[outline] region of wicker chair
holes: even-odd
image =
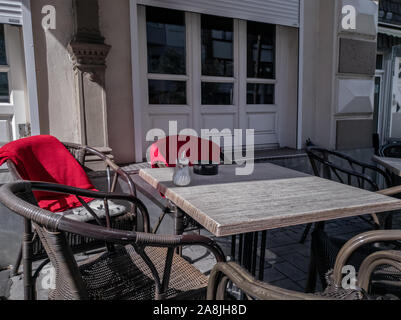
[[[62,215],[44,210],[38,207],[32,191],[47,191],[86,197],[104,199],[105,204],[110,200],[123,200],[131,202],[143,216],[148,216],[147,208],[133,195],[96,192],[48,183],[21,181],[3,185],[0,190],[0,200],[5,206],[25,219],[24,251],[32,251],[32,223],[40,238],[55,270],[56,278],[56,288],[50,292],[49,298],[59,300],[72,300],[89,299],[93,300],[152,299],[169,299],[200,298],[205,297],[208,278],[173,251],[178,247],[197,245],[205,247],[211,251],[219,262],[224,262],[224,256],[221,250],[211,239],[198,235],[167,236],[129,231],[118,230],[74,220]],[[66,233],[99,240],[107,243],[107,251],[78,264],[68,243]],[[30,298],[34,297],[33,284],[24,277],[25,295]],[[28,254],[24,258],[24,272],[32,272]]]
[[[90,171],[85,166],[85,160],[87,155],[95,156],[104,162],[106,167],[108,192],[111,193],[116,191],[118,180],[121,179],[127,184],[131,195],[136,196],[136,187],[129,175],[125,172],[103,153],[93,148],[86,146],[70,143],[63,143],[66,148],[86,171]],[[148,216],[142,217],[139,224],[134,206],[131,205],[128,209],[122,206],[118,207],[119,211],[109,213],[112,218],[108,222],[105,208],[101,209],[103,217],[98,218],[102,224],[110,224],[114,229],[129,230],[143,230],[148,233],[150,229]],[[72,251],[76,253],[102,248],[104,248],[104,242],[94,239],[66,233],[66,236]],[[46,252],[38,235],[34,233],[32,249],[26,253],[30,262],[46,259],[38,269],[38,273],[49,261]],[[82,201],[83,207],[78,211],[85,211],[86,216],[85,220],[90,223],[98,223],[95,218],[93,211],[100,212],[90,204],[88,205]],[[13,162],[9,160],[6,163],[12,176],[15,181],[23,180]],[[12,275],[17,275],[23,256],[21,248],[16,262],[13,267]],[[31,274],[24,272],[24,277],[30,278]],[[110,205],[110,210],[111,212],[112,208]]]
[[[373,231],[361,234],[348,241],[343,247],[337,257],[334,269],[328,274],[329,284],[325,291],[317,294],[309,294],[283,289],[257,280],[253,277],[244,269],[234,262],[216,264],[210,275],[209,280],[207,300],[225,300],[233,297],[226,288],[229,282],[233,283],[241,292],[245,298],[252,300],[349,300],[376,299],[393,299],[397,297],[389,295],[385,291],[380,295],[376,295],[371,292],[372,283],[377,280],[377,270],[390,270],[387,274],[386,283],[388,284],[390,276],[395,275],[398,286],[401,285],[401,251],[385,250],[374,253],[365,258],[360,268],[356,278],[356,287],[352,289],[345,289],[342,285],[344,278],[343,267],[348,263],[349,259],[356,250],[365,245],[380,242],[393,242],[401,239],[401,230],[381,230],[379,231]]]
[[[378,155],[382,157],[397,158],[401,158],[401,143],[399,142],[393,142],[380,147],[380,148],[378,152]],[[392,173],[390,170],[386,169],[386,172],[391,176],[393,185],[401,185],[401,177]]]
[[[381,178],[386,189],[392,186],[391,176],[384,171],[372,165],[365,163],[359,161],[342,153],[321,148],[314,146],[310,146],[306,150],[315,176],[332,180],[345,184],[352,185],[363,189],[367,189],[371,191],[378,191],[380,188],[373,177],[374,174]],[[383,213],[380,218],[375,215],[372,215],[372,219],[373,223],[371,222],[374,227],[379,228],[383,221],[379,221],[386,217]],[[305,230],[300,242],[303,244],[313,224],[309,224]],[[360,217],[363,219],[366,221],[365,217]]]
[[[376,167],[356,160],[348,156],[338,152],[312,146],[307,149],[308,156],[315,175],[320,177],[325,178],[364,189],[385,194],[390,196],[394,196],[401,193],[401,188],[397,187],[392,187],[392,181],[390,176],[384,171]],[[329,269],[333,267],[338,252],[344,244],[345,240],[328,236],[324,230],[324,222],[319,222],[312,234],[312,243],[311,262],[307,290],[309,292],[314,292],[317,271],[324,287],[327,283],[325,275]],[[361,216],[360,218],[370,223],[374,229],[391,229],[392,225],[392,213],[384,213],[379,215],[371,214],[372,222]],[[373,246],[364,248],[353,256],[353,263],[357,268],[367,255],[371,254],[377,249]],[[312,226],[310,223],[305,230],[301,241],[304,241]],[[381,179],[385,188],[381,189],[376,181]]]
[[[390,143],[379,148],[379,156],[386,157],[401,158],[401,143],[397,142],[399,143],[393,142],[395,143]]]

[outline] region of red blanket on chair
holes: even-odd
[[[90,181],[84,170],[69,151],[65,147],[61,142],[54,137],[46,135],[30,137],[11,142],[0,148],[0,166],[6,161],[11,160],[15,165],[18,172],[24,180],[47,182],[65,185],[78,188],[92,190],[96,190]],[[81,206],[81,204],[75,196],[59,194],[47,192],[35,192],[35,196],[40,207],[55,212],[60,212]],[[93,199],[83,198],[87,203]]]

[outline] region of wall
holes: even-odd
[[[309,138],[316,144],[327,147],[331,147],[332,129],[332,108],[333,86],[334,40],[335,15],[334,6],[334,1],[327,1],[315,0],[304,0],[304,37],[303,60],[303,102],[302,125],[302,142],[304,143]]]
[[[336,64],[335,85],[334,118],[335,116],[336,135],[333,141],[337,149],[344,150],[372,147],[373,120],[374,102],[374,78],[376,66],[377,37],[378,27],[378,5],[372,1],[360,0],[343,0],[337,1],[336,14],[338,19],[336,34],[336,52],[338,55]],[[341,8],[346,5],[351,5],[355,7],[356,11],[356,29],[346,30],[341,26],[342,15]]]
[[[329,148],[348,149],[370,147],[371,134],[366,134],[372,126],[374,73],[376,56],[377,6],[373,1],[359,0],[337,0],[333,1],[315,0],[304,0],[304,7],[305,17],[304,24],[303,75],[303,103],[302,126],[302,142],[309,138],[316,144]],[[341,26],[342,16],[342,7],[349,4],[355,6],[357,13],[356,30],[344,31]],[[352,143],[348,143],[348,137],[352,138]],[[355,130],[358,126],[362,130]]]
[[[106,82],[106,86],[108,113],[108,121],[109,143],[117,162],[122,163],[134,162],[134,142],[133,109],[131,59],[130,25],[129,4],[129,0],[99,0],[100,29],[102,34],[106,39],[106,43],[112,47],[107,58]]]
[[[74,80],[74,73],[68,53],[66,49],[73,36],[74,26],[73,5],[72,0],[34,0],[32,4],[32,12],[38,86],[38,94],[41,130],[41,134],[51,134],[65,141],[80,142],[79,112],[76,101],[77,95]],[[131,73],[130,23],[129,16],[129,0],[119,0],[115,1],[99,0],[100,29],[102,34],[106,39],[106,43],[112,46],[111,50],[107,58],[106,83],[107,102],[108,110],[107,115],[108,121],[109,143],[117,162],[122,163],[132,162],[134,157],[133,110],[132,106]],[[57,14],[57,30],[44,31],[41,25],[43,16],[41,12],[43,5],[55,5]]]
[[[73,75],[72,65],[66,48],[72,37],[73,31],[73,13],[72,0],[36,0],[31,2],[35,51],[38,92],[39,110],[41,129],[41,134],[51,134],[64,141],[79,142],[79,137],[78,112],[75,101],[76,97],[73,79]],[[41,10],[44,5],[51,5],[55,6],[57,15],[57,26],[55,30],[49,30],[45,32],[42,27],[42,17]]]
[[[309,138],[314,140],[316,130],[315,126],[316,112],[317,70],[316,65],[318,49],[318,43],[317,39],[319,23],[317,22],[318,16],[319,2],[315,0],[304,0],[304,10],[305,14],[304,25],[304,45],[302,54],[303,58],[302,62],[304,71],[302,76],[303,88],[302,102],[303,106],[302,119],[302,144]]]
[[[297,101],[298,85],[298,38],[298,28],[294,28],[282,26],[277,26],[278,36],[278,51],[280,55],[280,59],[278,59],[278,80],[277,97],[280,108],[279,141],[281,147],[285,147],[296,148],[297,128],[297,115],[298,105]]]
[[[339,29],[342,3],[356,3],[363,8],[368,1],[346,0],[325,1],[321,0],[304,0],[305,23],[304,27],[303,72],[303,93],[302,142],[309,138],[317,144],[331,148],[337,147],[337,121],[370,119],[372,113],[359,107],[369,100],[368,96],[356,99],[350,105],[340,99],[348,88],[361,80],[370,80],[369,76],[355,76],[355,73],[348,74],[338,67],[347,67],[339,58],[344,47],[340,43],[340,39],[353,40],[361,40],[354,51],[376,40],[363,32],[372,32],[370,14],[363,14],[358,18],[362,29],[355,33],[344,33]],[[66,48],[73,34],[73,21],[72,0],[34,0],[32,4],[32,10],[39,97],[40,115],[42,133],[50,133],[63,140],[78,141],[79,137],[78,112],[75,102],[76,96],[71,65]],[[130,32],[129,0],[119,0],[113,1],[99,0],[100,29],[108,44],[112,47],[107,59],[106,82],[109,142],[118,163],[133,162],[135,141],[133,122],[133,109]],[[41,26],[41,7],[46,4],[55,5],[57,10],[57,29],[44,32]],[[288,96],[286,115],[280,125],[286,128],[294,127],[295,117],[286,116],[295,113],[296,100]],[[283,145],[293,146],[291,135],[286,133],[280,137]],[[297,51],[295,46],[296,32],[288,28],[287,32],[294,40],[294,45],[291,49],[291,55]]]

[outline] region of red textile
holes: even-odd
[[[21,139],[11,142],[0,148],[0,165],[10,159],[15,165],[18,172],[24,180],[37,181],[60,184],[83,189],[96,190],[81,166],[61,142],[54,137],[46,135],[41,135]],[[61,212],[70,209],[82,206],[74,195],[66,195],[40,191],[34,193],[40,207],[53,212]],[[83,198],[87,203],[93,199]]]
[[[203,160],[218,164],[220,161],[220,147],[212,141],[193,136],[170,136],[159,140],[152,145],[150,149],[151,164],[153,169],[157,167],[157,162],[160,162],[164,164],[168,167],[175,167],[177,158],[181,157],[181,153],[187,150],[186,155],[189,158],[191,166]],[[174,150],[174,154],[170,156],[170,148]]]

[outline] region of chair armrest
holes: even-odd
[[[132,204],[133,208],[139,206],[140,210],[139,211],[143,219],[144,227],[145,232],[150,232],[150,221],[149,214],[146,208],[141,201],[131,194],[123,194],[112,192],[102,192],[76,188],[57,184],[42,182],[30,182],[33,190],[47,191],[56,193],[69,194],[83,197],[99,199],[116,200],[122,200],[130,202]]]
[[[71,143],[63,143],[66,148],[76,150],[80,154],[75,158],[79,157],[78,161],[84,166],[85,162],[85,157],[88,153],[96,156],[105,163],[106,167],[110,168],[116,172],[117,176],[121,177],[128,185],[131,194],[135,196],[137,195],[136,191],[136,187],[132,180],[127,173],[118,166],[114,161],[109,158],[102,152],[94,148],[77,144]],[[109,170],[107,168],[107,175],[109,187],[109,192],[114,192],[116,185],[116,180],[115,178],[112,184]]]
[[[378,195],[379,194],[390,196],[393,196],[399,194],[401,194],[401,186],[398,186],[394,187],[377,191]]]
[[[29,194],[33,197],[32,191],[45,191],[66,194],[71,194],[84,197],[117,200],[123,200],[131,202],[137,207],[149,225],[149,216],[146,208],[142,201],[129,194],[108,193],[77,188],[50,183],[40,182],[21,181],[3,185],[0,189],[0,201],[11,210],[38,224],[38,217],[40,217],[40,224],[50,230],[59,230],[78,234],[83,236],[120,244],[133,244],[141,246],[160,247],[173,247],[198,245],[210,249],[218,261],[225,261],[224,254],[214,241],[207,237],[196,235],[161,235],[138,232],[132,232],[112,229],[108,229],[104,227],[85,223],[69,219],[62,215],[58,215],[46,210],[39,208],[36,203],[27,202],[16,196],[16,194]]]
[[[128,174],[117,165],[116,163],[101,152],[93,148],[89,147],[85,147],[87,153],[89,153],[98,156],[105,163],[107,168],[111,168],[113,171],[127,183],[130,190],[130,193],[134,195],[135,196],[137,195],[136,190],[136,186]],[[116,179],[111,186],[110,184],[110,192],[114,192],[116,185]],[[109,170],[107,169],[107,175],[109,183],[110,183],[111,179]]]
[[[16,181],[21,180],[23,180],[20,174],[19,174],[17,169],[15,165],[11,160],[7,160],[6,163],[9,170],[11,174],[13,179]]]
[[[359,248],[364,245],[376,242],[386,242],[397,241],[401,240],[401,230],[378,230],[374,231],[366,232],[356,236],[348,241],[342,248],[338,254],[336,260],[333,276],[334,281],[334,285],[341,286],[342,278],[342,270],[345,265],[352,254]]]
[[[391,266],[398,270],[401,275],[401,252],[393,250],[383,250],[385,251],[380,251],[372,254],[367,257],[362,263],[358,273],[358,286],[368,292],[371,277],[373,273],[377,267],[386,265],[387,266]]]
[[[328,299],[320,296],[292,291],[273,286],[257,280],[243,268],[234,262],[230,262],[226,263],[217,263],[210,274],[207,293],[207,300],[225,300],[226,287],[229,280],[245,293],[244,294],[253,299],[268,300],[325,300]]]

